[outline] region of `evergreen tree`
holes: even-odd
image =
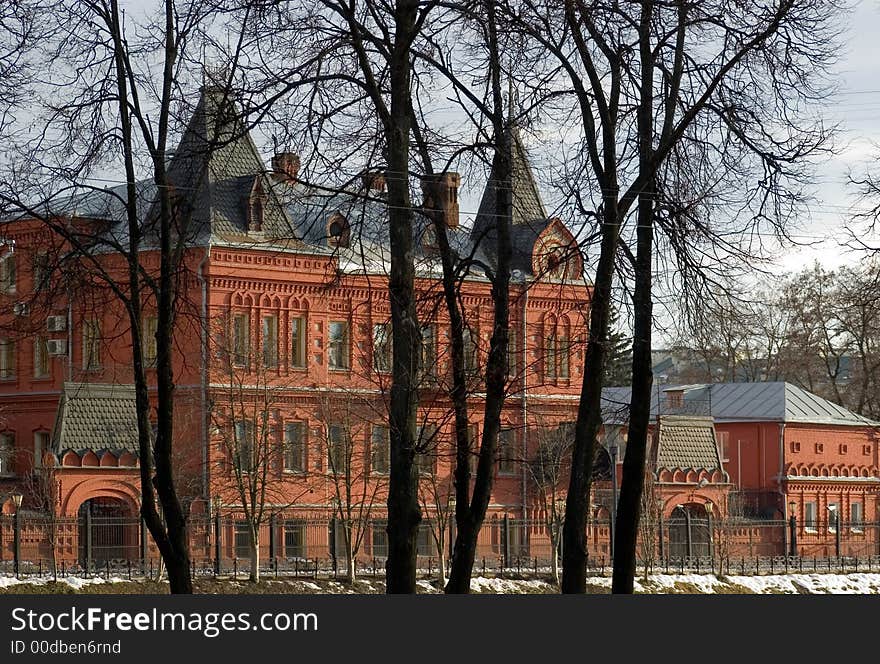
[[[620,327],[618,309],[612,306],[610,315],[606,364],[605,369],[605,379],[604,384],[608,387],[629,385],[631,381],[632,361],[632,338],[625,333]]]

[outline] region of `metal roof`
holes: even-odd
[[[651,395],[651,416],[670,414],[711,415],[716,422],[746,421],[750,422],[765,421],[793,423],[826,424],[840,426],[880,426],[878,422],[852,412],[841,406],[790,383],[782,382],[752,382],[748,383],[725,383],[670,386],[655,386]],[[631,387],[603,389],[603,419],[608,422],[626,422]],[[676,403],[670,393],[682,393],[682,402]]]

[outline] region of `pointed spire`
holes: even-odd
[[[509,132],[509,140],[504,142],[510,147],[511,180],[513,211],[511,223],[515,226],[546,221],[547,214],[517,126],[512,121],[505,130]],[[474,236],[484,235],[486,227],[494,226],[497,213],[497,196],[496,189],[502,179],[493,164],[480,204],[473,231]]]

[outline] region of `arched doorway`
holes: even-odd
[[[78,510],[79,544],[79,562],[84,567],[101,567],[119,565],[138,557],[137,539],[138,535],[138,520],[132,516],[131,507],[121,499],[109,497],[97,497],[84,501]]]
[[[698,503],[690,503],[676,506],[669,520],[669,552],[671,557],[685,558],[706,557],[711,556],[710,537],[710,527],[709,516],[704,506]]]

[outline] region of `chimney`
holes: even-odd
[[[281,152],[275,154],[272,158],[271,164],[273,173],[272,174],[273,179],[278,182],[284,182],[291,185],[296,182],[300,165],[300,159],[298,155],[288,152]]]
[[[386,189],[386,179],[384,173],[379,170],[366,170],[361,173],[362,184],[365,190],[370,191],[384,192]]]
[[[448,228],[457,228],[459,224],[459,210],[458,191],[460,184],[460,175],[455,172],[445,172],[431,176],[423,176],[421,182],[423,197],[423,207],[427,210],[436,210],[441,212],[445,223]]]

